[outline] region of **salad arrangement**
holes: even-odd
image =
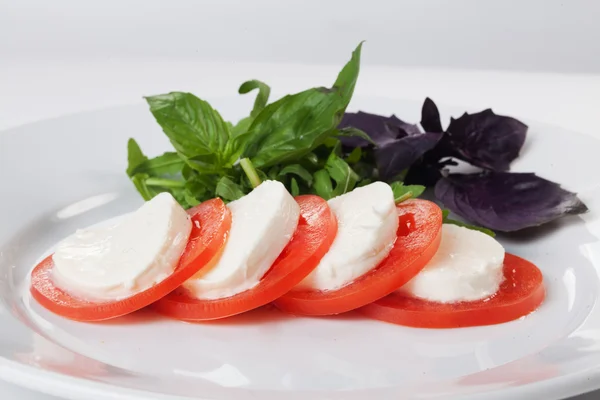
[[[175,150],[149,159],[133,139],[128,140],[128,175],[146,203],[111,226],[81,229],[59,243],[55,251],[32,270],[30,291],[37,302],[54,313],[79,321],[100,321],[124,315],[148,306],[169,317],[189,321],[203,321],[229,317],[271,303],[285,312],[309,316],[333,315],[355,310],[371,318],[413,327],[448,328],[495,324],[515,320],[536,310],[546,297],[542,273],[533,263],[508,253],[494,237],[494,231],[510,232],[543,224],[565,215],[585,212],[587,208],[576,195],[533,173],[507,172],[526,139],[527,126],[513,118],[497,115],[490,110],[459,116],[444,128],[435,102],[426,98],[419,127],[396,118],[362,112],[346,113],[359,73],[361,43],[330,88],[313,88],[269,103],[270,88],[256,80],[243,83],[239,93],[258,92],[250,115],[234,124],[226,121],[208,103],[191,94],[177,92],[145,98]],[[460,160],[482,169],[475,174],[456,174],[449,171]],[[430,186],[445,210],[436,203],[418,198]],[[451,210],[468,222],[448,218]]]

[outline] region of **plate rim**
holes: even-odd
[[[192,397],[151,392],[140,389],[127,388],[80,377],[76,377],[35,367],[0,356],[0,378],[6,382],[42,393],[74,400],[86,399],[107,400],[215,400],[209,397]],[[540,381],[517,386],[504,388],[500,391],[488,391],[462,395],[451,395],[445,398],[449,400],[470,400],[481,399],[484,395],[487,400],[502,400],[508,398],[515,400],[531,400],[531,395],[542,396],[547,400],[558,400],[563,399],[567,396],[575,396],[600,389],[600,364],[583,372],[576,372]],[[311,394],[311,398],[318,400],[325,400],[329,398]],[[285,399],[285,392],[281,391],[278,398]]]

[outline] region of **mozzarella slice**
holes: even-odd
[[[214,299],[228,297],[255,287],[291,239],[296,229],[300,214],[299,205],[279,181],[265,181],[246,196],[227,204],[232,214],[232,224],[228,240],[219,259],[215,261],[212,267],[205,267],[183,285],[192,296],[201,299]]]
[[[179,259],[186,246],[191,230],[191,222],[187,213],[169,193],[161,193],[143,205],[136,212],[126,215],[119,223],[106,227],[82,229],[59,243],[53,257],[54,264],[53,279],[58,287],[78,297],[91,300],[112,300],[129,297],[158,283],[171,274],[177,265]]]
[[[473,301],[488,298],[498,291],[499,287],[503,280],[503,264],[505,252],[501,244],[493,238],[481,232],[445,223],[442,227],[442,237],[440,246],[437,252],[425,268],[415,277],[399,290],[412,296],[435,302],[446,303],[465,301]]]
[[[338,221],[338,233],[329,251],[322,259],[319,265],[295,288],[300,289],[323,290],[334,290],[345,286],[369,271],[380,263],[389,253],[396,239],[396,234],[398,227],[398,218],[393,193],[389,185],[382,182],[376,182],[366,186],[357,188],[350,192],[327,201]]]

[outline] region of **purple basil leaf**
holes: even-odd
[[[338,129],[350,127],[356,128],[361,130],[368,134],[375,143],[380,146],[397,138],[419,133],[419,128],[415,125],[406,123],[395,116],[387,117],[360,111],[356,113],[346,113],[339,124]],[[343,145],[351,147],[365,147],[369,145],[367,141],[359,137],[343,137],[341,140]]]
[[[374,152],[376,162],[379,172],[381,178],[385,180],[391,180],[418,160],[428,151],[435,147],[442,136],[442,133],[419,133],[392,140],[376,148]]]
[[[429,187],[433,187],[443,176],[443,171],[449,166],[455,166],[459,164],[452,159],[447,159],[443,161],[429,163],[428,161],[429,155],[442,145],[439,142],[437,146],[434,150],[427,152],[421,161],[412,165],[406,176],[404,182],[411,185],[418,184]],[[443,142],[443,136],[441,140]]]
[[[439,180],[435,187],[435,195],[443,203],[445,207],[469,221],[493,230],[509,232],[540,225],[569,214],[580,214],[588,210],[584,203],[573,193],[563,189],[557,184],[537,176],[533,173],[486,172],[479,174],[453,174]]]
[[[421,125],[426,132],[439,133],[443,132],[439,111],[435,103],[430,98],[426,98],[423,104],[421,114]]]
[[[465,113],[459,119],[451,119],[445,138],[454,152],[453,156],[468,162],[473,165],[496,171],[504,171],[508,170],[512,161],[517,158],[525,140],[528,126],[511,117],[496,115],[490,108],[481,112],[472,114]]]
[[[428,169],[433,170],[437,168],[439,170],[445,166],[439,162],[441,159],[453,156],[455,152],[449,140],[449,136],[445,133],[441,123],[440,113],[435,103],[430,98],[426,98],[423,104],[421,112],[421,125],[426,132],[442,133],[442,136],[438,143],[439,144],[425,155],[422,164]],[[428,174],[431,179],[435,174]]]

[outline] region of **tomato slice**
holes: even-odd
[[[273,303],[281,310],[298,315],[331,315],[346,312],[363,306],[379,299],[391,293],[409,281],[426,265],[436,252],[439,247],[441,239],[442,214],[440,208],[436,204],[425,200],[416,199],[403,202],[397,206],[399,225],[396,242],[389,255],[375,268],[349,284],[339,289],[330,291],[308,290],[292,290]]]
[[[446,304],[428,301],[404,295],[396,292],[374,303],[361,308],[360,312],[372,318],[406,326],[426,328],[455,328],[498,324],[517,319],[534,311],[540,306],[545,297],[545,290],[541,271],[531,262],[511,254],[506,254],[503,269],[505,279],[496,295],[488,299],[477,301]]]
[[[207,264],[219,251],[225,243],[231,224],[231,213],[221,199],[211,199],[187,211],[192,219],[192,229],[188,243],[177,266],[172,274],[159,283],[130,297],[116,301],[96,302],[89,301],[72,296],[54,285],[51,275],[54,264],[50,255],[34,268],[31,274],[31,294],[41,305],[50,311],[67,318],[80,321],[100,321],[128,314],[152,303],[173,291]]]
[[[188,321],[198,321],[219,319],[238,314],[254,309],[269,303],[286,293],[303,279],[316,267],[331,245],[337,233],[337,221],[327,202],[318,196],[304,195],[295,198],[300,207],[300,220],[296,231],[293,237],[273,265],[261,280],[258,285],[253,288],[226,298],[206,300],[191,298],[183,288],[172,293],[154,304],[153,308],[160,313],[167,316]]]

